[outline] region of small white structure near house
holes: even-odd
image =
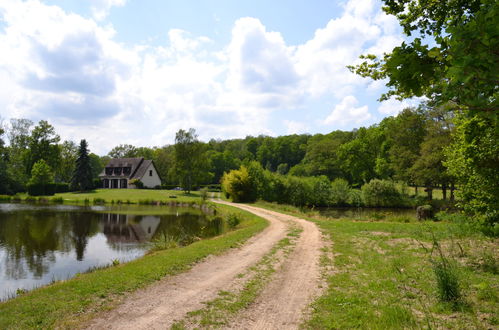
[[[136,179],[143,183],[144,187],[151,188],[161,185],[161,180],[152,160],[146,160],[142,157],[138,158],[119,158],[110,160],[102,172],[99,176],[102,182],[102,187],[105,188],[117,189],[136,188],[130,181]]]

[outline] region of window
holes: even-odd
[[[149,176],[152,176],[152,172],[154,171],[150,170],[149,171]]]

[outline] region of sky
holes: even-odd
[[[180,1],[166,0],[0,0],[0,117],[6,126],[11,118],[27,118],[33,121],[49,120],[63,140],[87,140],[91,151],[103,155],[119,143],[153,147],[174,143],[175,133],[180,129],[195,128],[201,140],[239,138],[247,136],[327,133],[337,129],[348,130],[377,123],[386,116],[395,115],[405,107],[412,105],[411,101],[400,102],[393,99],[381,103],[376,100],[386,89],[382,80],[376,82],[353,74],[345,66],[359,62],[359,55],[369,53],[380,55],[390,51],[405,39],[395,18],[384,14],[379,0],[322,1],[284,0],[184,0]]]

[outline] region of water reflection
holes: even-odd
[[[220,234],[224,227],[220,219],[211,219],[196,210],[181,211],[173,210],[168,215],[151,215],[117,214],[117,210],[109,209],[105,212],[87,207],[71,207],[67,208],[55,206],[37,207],[28,207],[24,205],[0,204],[0,301],[19,288],[29,289],[48,283],[54,279],[66,279],[79,272],[84,272],[93,267],[98,267],[110,264],[113,260],[128,261],[144,254],[149,247],[148,242],[158,239],[173,238],[180,244],[188,244],[195,240]]]

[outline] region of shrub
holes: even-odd
[[[93,204],[100,205],[105,204],[105,200],[102,198],[94,198],[93,200]]]
[[[27,190],[29,195],[32,196],[51,196],[55,194],[56,190],[56,184],[54,183],[31,183],[27,185]]]
[[[223,191],[230,196],[231,199],[235,202],[251,202],[256,200],[257,196],[257,189],[255,180],[249,174],[248,170],[245,166],[241,166],[239,170],[233,170],[228,173],[224,173],[222,179],[222,183]]]
[[[286,192],[285,195],[287,198],[287,202],[295,206],[305,206],[314,204],[313,201],[313,184],[311,178],[306,178],[291,176],[287,176],[285,182],[285,188]]]
[[[351,189],[349,192],[348,199],[348,203],[349,205],[359,207],[363,205],[362,194],[360,190],[356,189]]]
[[[226,221],[230,228],[233,228],[237,226],[241,221],[237,214],[228,214],[226,218]]]
[[[336,178],[331,184],[331,204],[333,205],[340,206],[344,206],[348,204],[349,203],[350,191],[351,190],[349,185],[347,181],[346,180],[341,178]]]
[[[138,189],[143,189],[144,187],[144,186],[143,182],[138,179],[134,179],[130,180],[129,184],[134,186]]]
[[[361,189],[362,191],[362,197],[364,202],[366,206],[375,207],[395,207],[403,205],[403,200],[402,196],[397,189],[393,181],[374,179],[368,183],[363,185]]]
[[[67,183],[55,183],[55,192],[58,193],[64,193],[70,191],[69,184]]]

